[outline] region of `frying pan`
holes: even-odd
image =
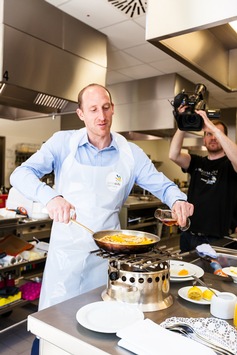
[[[91,233],[94,240],[97,245],[102,249],[108,252],[114,253],[119,254],[117,253],[126,254],[132,254],[145,253],[153,249],[156,244],[160,241],[160,237],[153,234],[141,231],[131,230],[105,230],[97,232],[94,232],[86,226],[75,220],[71,219],[72,222],[77,224],[84,228]],[[116,235],[114,234],[130,235],[138,237],[145,237],[149,238],[153,241],[148,244],[126,244],[112,243],[101,241],[104,236],[112,235]]]

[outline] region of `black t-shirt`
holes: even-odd
[[[210,160],[206,157],[191,155],[191,160],[189,168],[186,170],[191,176],[188,194],[188,201],[194,204],[194,213],[191,219],[191,224],[190,231],[197,233],[203,233],[207,235],[222,237],[229,234],[229,230],[231,226],[237,199],[237,174],[234,170],[232,164],[226,156],[215,160]]]

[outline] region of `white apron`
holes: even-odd
[[[114,165],[103,167],[96,167],[79,164],[75,158],[78,145],[83,134],[81,130],[73,135],[70,142],[70,153],[63,163],[60,176],[57,190],[76,208],[77,220],[85,225],[95,232],[108,229],[119,229],[119,211],[123,204],[126,196],[126,191],[127,185],[132,177],[132,169],[134,165],[134,161],[131,150],[126,140],[122,136],[115,134],[115,138],[119,147],[120,156],[118,161]],[[67,225],[54,221],[50,239],[50,246],[44,273],[39,305],[39,310],[43,309],[93,289],[106,284],[108,272],[108,261],[89,252],[98,249],[91,234],[83,228],[73,223]]]

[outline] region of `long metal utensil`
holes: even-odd
[[[94,235],[95,232],[90,229],[81,223],[76,220],[75,220],[71,218],[70,221],[80,226],[85,229],[93,235]]]
[[[194,279],[195,280],[200,284],[208,289],[217,297],[218,297],[218,294],[211,288],[203,281],[194,275],[192,275],[192,279],[193,277]]]

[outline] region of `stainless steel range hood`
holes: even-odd
[[[149,0],[148,4],[146,28],[146,39],[155,46],[164,51],[213,83],[228,92],[237,92],[237,35],[228,23],[237,19],[237,7],[236,0],[219,1],[213,0],[200,0],[195,3],[189,0],[183,0],[181,5],[180,1]]]
[[[80,89],[91,82],[105,84],[107,61],[106,47],[107,43],[106,36],[59,10],[43,0],[0,0],[0,117],[15,120],[28,119],[45,115],[70,112],[76,109],[77,95]]]

